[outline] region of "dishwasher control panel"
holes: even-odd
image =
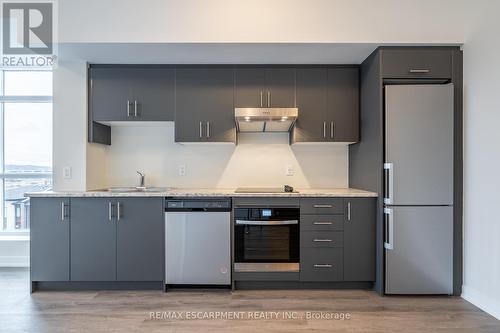
[[[165,210],[168,211],[230,211],[232,206],[230,198],[226,199],[184,199],[166,198],[165,203]]]

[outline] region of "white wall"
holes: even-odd
[[[498,16],[500,5],[499,1],[486,0],[481,2],[472,2],[469,12],[470,18],[464,51],[465,100],[464,135],[464,278],[463,297],[500,319],[500,217],[498,210],[500,199],[500,179],[499,175],[500,165],[500,98],[500,66],[498,61],[500,52],[500,41],[498,35],[500,31],[500,23]]]
[[[61,190],[81,190],[85,189],[86,183],[86,147],[87,136],[86,69],[86,63],[81,61],[76,62],[62,58],[59,61],[58,66],[53,73],[53,155],[54,189]],[[72,168],[72,179],[63,179],[62,174],[62,169],[67,166]]]
[[[462,7],[466,0],[265,0],[240,1],[228,0],[91,0],[59,0],[60,24],[61,30],[59,35],[61,42],[125,42],[154,43],[177,42],[304,42],[340,43],[461,43],[463,39],[465,13]]]
[[[310,188],[347,187],[347,146],[343,145],[321,144],[289,145],[287,133],[249,133],[240,135],[238,145],[226,144],[182,144],[174,143],[174,122],[153,125],[136,125],[116,126],[112,128],[112,145],[108,148],[107,161],[107,182],[108,186],[133,185],[138,183],[137,169],[147,173],[147,186],[200,187],[232,188],[240,186],[282,186],[288,184],[298,188]],[[186,176],[179,177],[178,172],[178,165],[186,165]],[[285,176],[286,165],[293,165],[294,176]]]

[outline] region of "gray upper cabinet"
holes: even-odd
[[[344,198],[344,205],[344,249],[343,253],[344,257],[344,281],[375,281],[375,250],[376,202],[376,198]]]
[[[70,275],[69,241],[70,235],[69,202],[69,198],[30,198],[30,241],[31,281],[69,281]]]
[[[176,72],[176,101],[175,124],[175,142],[236,142],[236,130],[234,118],[234,102],[233,98],[234,82],[234,71],[229,68],[178,68]]]
[[[265,107],[267,103],[265,91],[265,80],[266,74],[264,68],[237,68],[235,71],[235,107],[243,108],[256,107]]]
[[[172,121],[174,117],[174,102],[175,82],[174,69],[157,67],[91,67],[90,74],[90,99],[93,121]]]
[[[292,134],[292,142],[322,142],[327,141],[326,129],[327,109],[327,89],[328,77],[326,68],[299,68],[297,71],[297,106],[299,110],[299,115]]]
[[[114,223],[114,218],[115,202],[110,198],[72,198],[71,203],[71,281],[116,281],[116,223]]]
[[[295,107],[295,68],[273,68],[253,67],[235,68],[235,106],[240,108],[247,107]]]
[[[279,108],[284,107],[296,107],[296,102],[295,98],[296,92],[296,72],[295,68],[268,68],[266,71],[266,95],[267,107],[275,107]]]
[[[117,248],[117,281],[163,281],[163,271],[164,262],[163,257],[164,241],[163,220],[164,222],[163,198],[119,198],[116,202]]]
[[[328,69],[328,90],[327,135],[329,141],[340,142],[355,142],[359,141],[359,69],[355,67],[333,68]]]
[[[452,51],[449,49],[387,49],[381,48],[381,72],[383,78],[402,79],[417,79],[421,78],[448,79],[452,77]]]
[[[328,68],[297,68],[297,104],[299,111],[299,116],[293,130],[291,138],[291,143],[306,142],[343,142],[350,143],[359,141],[359,69],[355,67],[336,67]]]

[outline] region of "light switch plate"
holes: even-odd
[[[185,176],[186,174],[186,165],[179,165],[178,168],[178,172],[179,176]]]
[[[71,167],[68,166],[63,168],[63,179],[71,179],[72,175],[72,171]]]
[[[285,172],[286,176],[293,176],[294,174],[294,172],[293,165],[286,165],[286,170]]]

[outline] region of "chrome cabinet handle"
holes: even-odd
[[[138,115],[138,104],[136,99],[134,102],[134,117],[137,117]]]
[[[121,203],[119,202],[117,202],[117,221],[120,221],[121,217]]]
[[[113,205],[112,202],[109,202],[108,205],[108,217],[109,221],[112,221],[112,209]]]
[[[387,204],[392,204],[394,200],[393,185],[393,175],[394,167],[393,163],[384,163],[383,168],[384,166],[385,180],[385,192],[384,203]]]
[[[412,73],[428,73],[431,71],[428,69],[410,69],[409,72]]]
[[[384,248],[388,250],[393,250],[394,248],[394,231],[393,210],[389,208],[384,208],[385,219],[384,220],[385,226],[386,240],[384,243]]]
[[[349,201],[347,204],[347,220],[350,221],[351,219],[351,204]]]
[[[332,240],[330,239],[313,239],[313,242],[332,242]]]
[[[263,91],[260,91],[260,107],[263,107]]]
[[[207,138],[210,138],[210,122],[207,122],[206,126],[207,128]]]
[[[297,220],[236,220],[235,223],[237,225],[296,225],[300,222]]]
[[[326,138],[326,123],[324,120],[323,125],[323,137]]]
[[[332,222],[313,222],[314,225],[332,225]]]
[[[63,202],[61,202],[61,221],[65,221],[65,203]]]
[[[317,268],[331,268],[334,266],[331,264],[314,264],[314,267]]]
[[[333,208],[333,205],[329,204],[314,204],[313,207],[316,208]]]
[[[270,91],[267,91],[267,106],[270,107],[271,105],[271,95]]]
[[[202,123],[200,120],[199,125],[199,138],[202,138]]]
[[[332,140],[334,137],[334,123],[335,122],[331,121],[330,128],[330,134]]]
[[[130,117],[130,102],[131,101],[127,100],[127,117]]]

